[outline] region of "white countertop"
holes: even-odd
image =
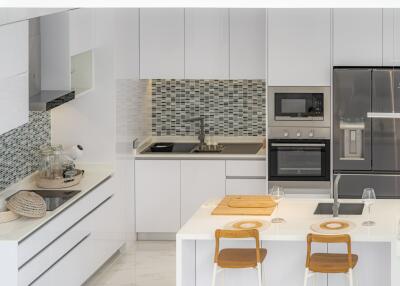
[[[301,199],[285,198],[280,204],[278,212],[279,217],[283,217],[287,222],[280,224],[272,224],[264,231],[260,232],[260,239],[265,240],[288,241],[305,241],[307,233],[311,232],[310,226],[324,219],[331,218],[333,216],[323,215],[313,215],[314,210],[319,202],[332,202],[332,199]],[[361,225],[363,221],[367,220],[367,209],[365,206],[363,215],[342,216],[338,217],[344,219],[354,222],[356,227],[349,232],[353,241],[386,242],[397,240],[398,224],[400,217],[400,200],[377,200],[371,209],[371,217],[377,224],[372,227],[365,227]],[[213,200],[202,205],[194,215],[181,229],[177,235],[177,239],[198,240],[214,240],[214,231],[219,228],[223,228],[229,222],[240,220],[254,219],[271,220],[276,214],[276,209],[271,216],[219,216],[211,215],[211,212],[220,200]],[[360,200],[340,200],[340,202],[360,202]]]
[[[21,217],[16,220],[9,222],[0,224],[0,240],[5,241],[5,240],[12,241],[19,241],[31,233],[50,220],[66,208],[89,192],[108,177],[113,174],[113,169],[110,165],[102,164],[82,164],[77,166],[78,168],[86,170],[84,176],[79,184],[71,187],[62,189],[63,190],[80,190],[80,192],[55,210],[47,212],[46,216],[38,219]],[[12,185],[2,192],[1,191],[0,199],[4,199],[21,190],[26,190],[41,189],[35,186],[32,174],[21,181]]]
[[[146,139],[137,149],[133,150],[134,158],[141,159],[210,159],[240,159],[265,160],[266,156],[266,149],[262,148],[255,154],[231,154],[209,153],[141,153],[152,144],[158,142],[197,143],[198,141],[197,136],[167,136],[155,137],[157,136]],[[260,136],[214,136],[213,140],[218,143],[263,143],[266,137]]]

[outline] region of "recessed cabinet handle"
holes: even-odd
[[[387,112],[389,113],[372,112],[367,112],[367,117],[369,118],[373,118],[390,119],[400,119],[400,113],[393,113]]]

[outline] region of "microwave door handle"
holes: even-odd
[[[369,118],[373,118],[390,119],[400,119],[400,113],[395,113],[389,112],[385,113],[375,112],[367,112],[367,117]]]
[[[274,147],[325,147],[326,145],[322,143],[271,143],[271,146]]]

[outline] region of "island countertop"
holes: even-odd
[[[331,215],[315,215],[313,214],[319,202],[332,202],[332,199],[296,198],[286,198],[279,204],[278,213],[276,208],[271,216],[229,216],[211,215],[212,210],[215,208],[220,200],[214,200],[203,204],[190,220],[183,226],[177,234],[177,239],[188,240],[214,240],[214,231],[219,228],[223,228],[227,223],[238,220],[259,219],[270,221],[274,217],[278,215],[287,221],[281,224],[272,224],[266,229],[260,232],[260,240],[299,241],[305,241],[307,234],[311,232],[311,225],[332,217]],[[397,240],[398,234],[398,224],[400,217],[400,200],[387,199],[383,200],[378,199],[375,204],[371,207],[371,219],[375,221],[377,225],[370,227],[362,226],[362,222],[368,219],[368,212],[365,206],[362,215],[341,215],[338,217],[355,223],[355,228],[349,231],[353,241],[390,242]],[[340,202],[359,202],[362,200],[340,200]]]

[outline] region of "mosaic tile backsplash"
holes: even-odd
[[[190,118],[201,116],[205,117],[205,132],[210,135],[227,136],[256,136],[265,135],[265,81],[259,80],[152,80],[152,135],[157,136],[186,136],[195,135],[199,127],[199,123],[188,123],[183,120]]]
[[[27,176],[38,169],[39,157],[38,151],[40,146],[50,144],[51,140],[51,120],[49,112],[30,112],[29,117],[29,123],[23,125],[4,134],[0,134],[0,191],[4,190],[9,185]]]

